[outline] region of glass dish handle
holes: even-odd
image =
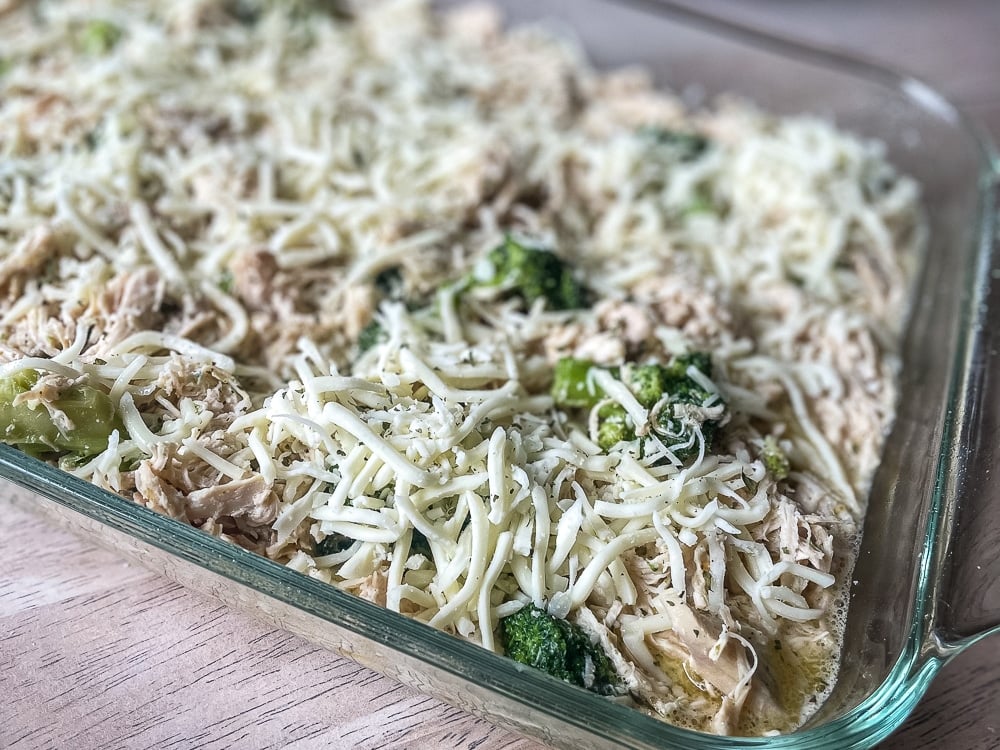
[[[977,238],[981,246],[974,272],[979,281],[971,301],[964,361],[967,373],[964,390],[956,400],[962,413],[949,415],[954,424],[961,425],[943,478],[946,497],[954,492],[955,506],[941,510],[952,515],[941,526],[947,536],[939,546],[936,570],[943,572],[937,582],[934,611],[934,634],[938,649],[953,653],[988,635],[1000,632],[1000,235],[996,221],[1000,215],[1000,172],[995,169],[984,197],[983,235]]]

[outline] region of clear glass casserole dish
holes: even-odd
[[[656,74],[658,82],[697,100],[727,91],[742,95],[779,114],[816,113],[844,128],[886,142],[891,160],[922,183],[930,227],[929,248],[917,287],[904,346],[902,394],[895,426],[873,488],[849,614],[839,681],[830,699],[804,727],[791,735],[768,738],[719,738],[679,729],[550,678],[364,601],[117,497],[0,444],[0,474],[40,493],[36,508],[174,579],[236,605],[421,690],[560,747],[707,748],[772,747],[860,748],[873,746],[902,722],[944,660],[1000,626],[999,564],[988,552],[1000,529],[1000,511],[990,503],[1000,407],[992,374],[997,335],[989,325],[998,305],[993,254],[998,171],[994,151],[944,99],[918,81],[753,33],[653,0],[610,2],[602,0],[501,1],[510,22],[546,20],[558,31],[576,36],[599,68],[639,63]]]

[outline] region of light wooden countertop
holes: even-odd
[[[50,526],[5,501],[15,490],[0,482],[0,748],[46,748],[84,750],[123,748],[464,748],[468,750],[539,750],[541,746],[413,691],[287,633],[259,623]],[[1000,4],[984,0],[845,3],[709,0],[701,6],[757,26],[853,52],[924,76],[1000,135]],[[904,727],[881,750],[1000,749],[1000,639],[980,642],[946,666]]]

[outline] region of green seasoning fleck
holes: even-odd
[[[231,294],[234,288],[235,279],[233,273],[227,269],[222,271],[219,277],[217,284],[219,289],[227,294]]]
[[[790,462],[787,456],[772,436],[767,436],[764,441],[762,449],[761,457],[767,470],[775,480],[781,481],[788,477],[790,470]]]
[[[500,621],[500,630],[507,656],[516,661],[543,671],[555,677],[603,695],[613,694],[620,683],[606,654],[581,628],[565,620],[556,618],[533,605],[529,605]]]
[[[95,19],[88,22],[81,31],[79,37],[79,44],[82,51],[89,55],[98,56],[107,54],[115,47],[122,37],[122,30],[114,23],[104,20]]]

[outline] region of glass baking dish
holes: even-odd
[[[639,63],[694,104],[731,91],[779,114],[815,113],[861,135],[885,141],[891,160],[922,183],[930,227],[929,244],[906,328],[900,408],[873,489],[852,594],[839,681],[831,697],[803,728],[789,735],[766,738],[721,738],[680,729],[537,672],[357,598],[97,488],[1,444],[0,474],[38,493],[30,506],[170,577],[469,711],[565,748],[869,748],[900,726],[944,661],[977,640],[1000,629],[1000,557],[992,552],[1000,534],[1000,504],[991,502],[1000,480],[989,471],[1000,464],[1000,391],[995,373],[1000,343],[1000,268],[995,257],[998,163],[993,147],[942,96],[918,81],[865,64],[733,26],[673,4],[651,0],[505,0],[500,3],[511,22],[538,21],[576,38],[599,68]]]

